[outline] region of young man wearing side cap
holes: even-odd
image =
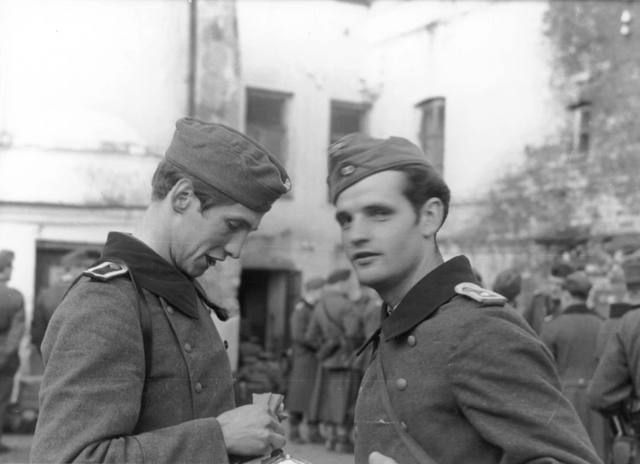
[[[381,328],[371,340],[376,351],[363,380],[356,407],[356,464],[377,463],[392,464],[437,463],[441,464],[528,463],[601,463],[571,404],[562,396],[552,356],[518,313],[505,305],[505,298],[478,286],[468,259],[461,255],[444,263],[435,238],[448,213],[450,190],[417,146],[402,138],[380,140],[352,133],[330,147],[329,187],[346,252],[362,284],[374,288],[385,302],[381,312]]]
[[[178,121],[172,142],[152,181],[152,201],[133,235],[110,232],[101,259],[83,274],[54,313],[41,346],[45,368],[40,398],[40,412],[31,453],[31,462],[206,463],[240,462],[284,446],[284,429],[267,406],[249,405],[235,408],[231,369],[225,346],[211,318],[212,311],[222,320],[227,312],[210,302],[195,279],[226,257],[238,258],[247,235],[257,228],[274,201],[290,189],[288,176],[277,159],[256,142],[228,127],[187,118]]]

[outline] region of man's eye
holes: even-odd
[[[370,215],[375,218],[384,218],[388,217],[391,213],[392,212],[386,209],[376,209],[371,211]]]
[[[227,221],[226,223],[227,227],[229,230],[234,232],[238,230],[239,230],[240,226],[239,224],[231,221]]]

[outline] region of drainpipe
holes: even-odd
[[[197,0],[189,0],[190,13],[189,20],[189,42],[188,83],[187,81],[188,88],[187,115],[193,118],[196,114],[196,81],[197,59],[197,40],[198,36],[197,29]]]

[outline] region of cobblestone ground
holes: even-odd
[[[285,453],[302,460],[307,461],[312,464],[354,464],[354,454],[343,454],[326,451],[322,445],[304,445],[287,444],[284,449]],[[12,449],[9,453],[4,454],[0,454],[0,464],[25,464],[29,463],[29,455],[32,439],[32,435],[19,435],[7,434],[2,437],[2,442]]]

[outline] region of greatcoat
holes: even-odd
[[[123,247],[147,271],[149,279],[142,290],[151,315],[152,337],[150,374],[145,380],[145,353],[136,293],[129,276],[123,275],[104,283],[84,277],[71,291],[52,316],[42,347],[45,370],[40,396],[40,412],[31,453],[31,462],[203,463],[228,463],[236,458],[228,455],[217,416],[235,407],[230,363],[223,343],[206,306],[196,294],[191,281],[141,242],[122,234],[110,233],[104,252],[115,244]]]
[[[460,256],[442,264],[414,286],[389,316],[383,307],[381,332],[374,358],[365,375],[356,407],[356,464],[366,464],[370,453],[377,450],[403,464],[419,463],[402,444],[398,430],[382,406],[380,385],[385,386],[402,428],[439,464],[601,463],[574,409],[561,392],[552,356],[522,317],[510,307],[486,306],[455,291],[456,284],[466,282],[477,283],[467,258]],[[376,368],[378,357],[383,361],[385,380],[379,378]]]
[[[604,461],[606,452],[606,424],[602,416],[590,408],[587,396],[588,385],[592,380],[597,364],[596,360],[598,336],[602,328],[604,321],[598,313],[589,309],[583,303],[567,307],[562,314],[544,326],[541,337],[554,356],[564,395],[571,401],[586,429],[599,455]]]
[[[306,341],[305,336],[313,311],[314,305],[303,299],[296,306],[291,316],[290,323],[290,334],[292,342],[292,368],[289,376],[288,389],[285,404],[289,411],[296,412],[308,413],[310,400],[315,383],[317,364],[314,347]]]

